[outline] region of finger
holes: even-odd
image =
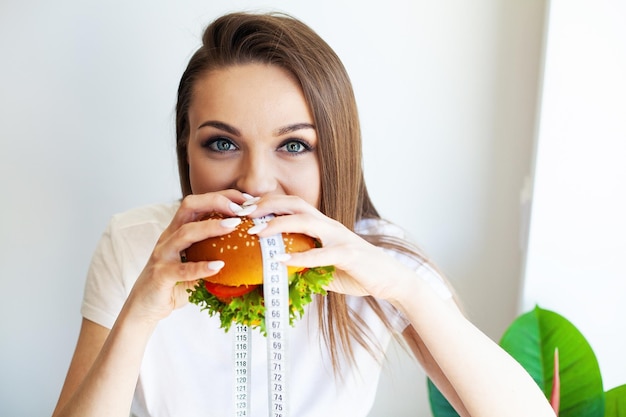
[[[312,268],[324,265],[334,265],[332,258],[326,256],[324,249],[314,249],[306,252],[283,255],[277,255],[278,259],[287,265],[297,267]],[[335,268],[333,274],[333,278],[324,288],[328,291],[359,296],[363,296],[369,294],[361,285],[348,274],[339,268]]]
[[[213,261],[185,262],[162,264],[159,268],[162,270],[158,272],[167,278],[169,281],[176,282],[186,282],[195,281],[215,275],[225,266],[224,262],[220,260],[215,260]]]
[[[345,229],[340,223],[325,216],[314,213],[300,213],[290,215],[278,216],[268,222],[264,228],[255,229],[253,232],[257,232],[258,237],[265,237],[279,233],[299,233],[307,235],[317,239],[324,244],[329,241],[331,236],[336,236]]]
[[[180,228],[164,239],[155,249],[155,256],[160,259],[164,259],[173,260],[180,259],[180,253],[193,244],[208,238],[223,235],[233,231],[241,222],[240,217],[230,217],[222,219],[211,219],[183,224]]]
[[[213,193],[187,195],[182,201],[180,205],[165,233],[172,233],[178,229],[184,224],[195,221],[208,213],[214,212],[218,212],[228,216],[236,215],[241,208],[240,204],[247,200],[241,192],[234,190],[225,190]]]
[[[330,251],[325,248],[316,248],[301,252],[288,253],[275,255],[275,259],[288,266],[307,268],[311,268],[329,265],[334,265],[338,262],[334,259],[333,251]]]
[[[257,208],[251,216],[254,217],[261,217],[270,214],[274,214],[278,216],[302,213],[310,213],[312,214],[319,211],[317,209],[299,197],[291,195],[265,195],[256,202]]]

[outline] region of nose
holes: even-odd
[[[235,184],[235,188],[242,192],[255,196],[261,196],[275,191],[278,186],[278,179],[276,176],[276,170],[271,158],[261,153],[250,153],[247,157],[242,159],[238,177]]]

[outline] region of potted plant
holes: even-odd
[[[589,343],[573,324],[559,314],[536,306],[533,310],[518,317],[505,332],[500,341],[500,346],[521,364],[531,375],[550,401],[558,417],[613,417],[626,416],[626,384],[617,387],[605,392],[597,359]],[[429,398],[434,417],[453,417],[458,415],[432,382],[428,380]]]

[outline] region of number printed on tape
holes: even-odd
[[[260,239],[263,257],[264,277],[270,277],[264,280],[264,295],[266,308],[265,317],[267,336],[268,355],[269,399],[270,408],[269,417],[287,417],[287,377],[286,356],[287,340],[286,333],[289,318],[288,279],[286,266],[276,260],[274,256],[285,252],[281,234]],[[272,217],[259,220],[261,222],[266,222]]]
[[[273,417],[288,417],[287,370],[287,335],[286,331],[289,323],[289,295],[287,268],[274,257],[285,252],[281,234],[269,237],[259,239],[262,253],[264,280],[265,320],[267,336],[268,380],[268,395],[269,405],[268,416]],[[235,417],[251,417],[250,394],[251,378],[251,332],[250,327],[236,324],[233,340],[233,363],[234,367],[233,384],[233,400]],[[270,215],[260,218],[254,219],[255,224],[267,223],[274,216]]]

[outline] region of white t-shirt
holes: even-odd
[[[223,417],[233,415],[232,394],[232,336],[219,327],[219,318],[210,316],[196,305],[190,304],[177,310],[158,324],[147,346],[142,364],[131,412],[138,417]],[[356,367],[343,362],[340,376],[334,374],[328,352],[319,332],[317,306],[314,302],[307,306],[305,314],[289,331],[289,408],[291,415],[300,417],[317,416],[367,416],[375,396],[382,363],[355,342],[354,349]],[[106,327],[111,328],[135,281],[144,267],[160,235],[170,222],[179,205],[175,203],[142,207],[114,216],[103,235],[94,254],[88,274],[81,312],[84,317]],[[252,416],[268,416],[266,340],[257,331],[253,331],[252,344],[252,381],[251,398]],[[370,327],[373,335],[383,349],[389,344],[391,334],[361,297],[348,297],[349,304]],[[408,324],[404,317],[387,303],[381,302],[395,330],[401,332]],[[369,220],[358,225],[363,233],[388,232],[386,223]]]

